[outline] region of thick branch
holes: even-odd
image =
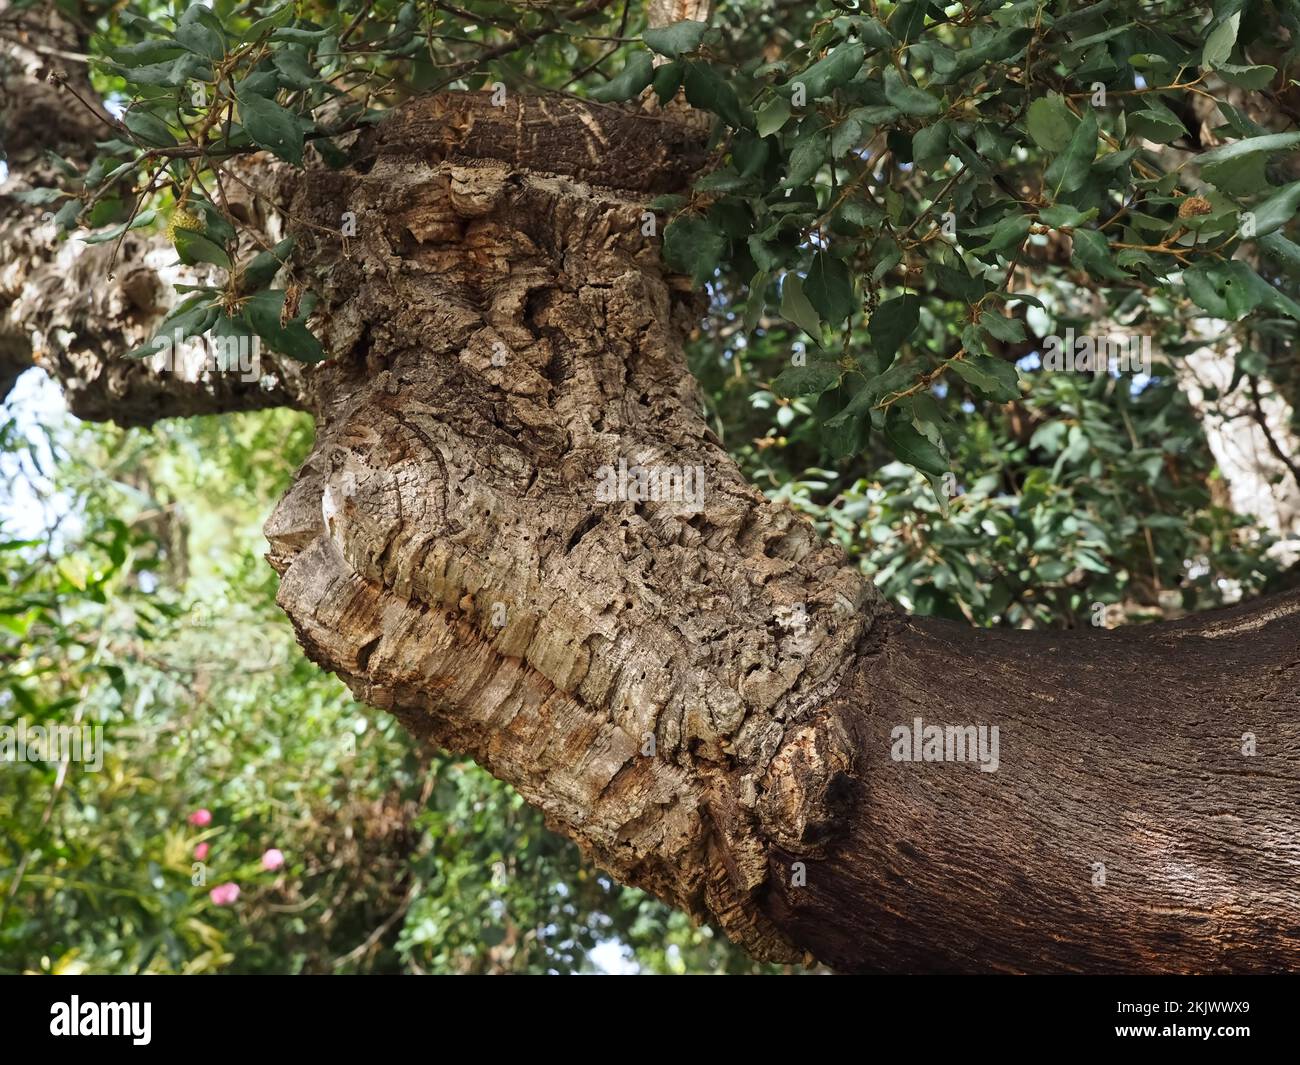
[[[520,101],[495,109],[482,97],[419,100],[382,127],[357,171],[313,175],[294,213],[319,222],[355,210],[359,233],[346,249],[318,237],[304,249],[319,283],[334,362],[318,380],[319,437],[314,453],[267,526],[284,605],[311,657],[343,676],[359,697],[394,711],[415,734],[470,755],[516,787],[604,868],[720,925],[760,957],[793,959],[807,951],[847,968],[1268,968],[1300,960],[1295,928],[1297,853],[1297,612],[1289,601],[1269,615],[1229,614],[1211,631],[1184,626],[1097,636],[1074,645],[1053,634],[975,633],[904,621],[804,521],[750,489],[704,422],[680,344],[697,311],[677,297],[644,226],[644,201],[681,185],[685,131],[655,119],[565,102]],[[967,764],[901,765],[890,760],[890,730],[919,716],[937,725],[999,724],[1006,739],[997,774]],[[602,492],[620,463],[658,472],[699,469],[703,491],[636,500]],[[643,166],[610,165],[611,186],[586,183],[614,153]],[[1110,870],[1109,894],[1091,889],[1092,861]],[[1260,737],[1256,760],[1237,754],[1248,730]]]
[[[122,358],[125,352],[149,340],[174,299],[170,283],[196,280],[195,275],[177,268],[174,249],[161,237],[129,234],[123,242],[115,275],[109,272],[111,244],[85,245],[79,238],[84,231],[60,239],[56,226],[0,188],[0,364],[10,367],[9,384],[26,367],[37,364],[62,384],[70,411],[80,418],[129,426],[151,424],[159,419],[302,404],[289,367],[274,359],[264,360],[264,375],[210,368],[201,349],[188,352],[188,362],[156,356],[147,360]]]
[[[1069,972],[1294,972],[1300,957],[1300,596],[1292,595],[1156,627],[1059,633],[974,631],[949,623],[920,619],[893,624],[883,655],[864,663],[845,701],[847,726],[856,739],[860,769],[849,827],[826,860],[806,860],[806,886],[792,886],[791,864],[804,855],[772,853],[772,920],[824,961],[845,970]],[[926,726],[998,726],[998,768],[984,773],[975,761],[900,761],[896,729],[912,734],[916,717]]]
[[[785,743],[817,741],[825,760],[802,782],[811,797],[826,792],[848,758],[834,724],[817,716],[882,606],[880,597],[800,520],[748,487],[704,421],[679,340],[695,312],[675,304],[661,274],[657,241],[643,235],[645,198],[682,185],[685,160],[700,157],[695,135],[667,121],[553,100],[493,109],[484,99],[460,96],[423,101],[384,126],[368,174],[321,174],[295,213],[320,220],[355,210],[358,230],[344,259],[337,244],[315,243],[336,376],[322,384],[318,445],[293,490],[267,526],[274,562],[284,575],[280,597],[309,652],[369,701],[396,711],[415,733],[468,753],[515,786],[606,868],[722,925],[761,955],[791,957],[799,953],[764,921],[753,900],[765,877],[767,836],[820,842],[832,815],[821,799],[791,805],[770,799],[764,776]],[[700,500],[601,501],[597,493],[620,464],[682,470],[701,491]],[[577,180],[615,157],[639,162],[606,168],[624,188],[598,187]],[[548,174],[503,164],[504,146]]]

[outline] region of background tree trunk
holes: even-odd
[[[65,180],[46,153],[52,152],[81,168],[94,156],[94,142],[113,135],[113,119],[99,105],[78,55],[85,53],[87,31],[51,5],[22,11],[0,40],[0,143],[6,154],[8,175],[0,184],[0,402],[7,396],[19,374],[37,364],[63,385],[70,410],[79,418],[147,426],[160,418],[302,405],[302,375],[297,364],[265,352],[262,377],[253,379],[207,369],[201,352],[171,363],[163,357],[125,359],[122,354],[148,341],[175,300],[173,284],[206,282],[213,269],[180,266],[175,249],[160,234],[130,230],[120,243],[86,244],[83,229],[63,237],[48,208],[31,206],[20,197],[34,188],[60,187]],[[241,199],[231,206],[251,230],[267,229],[277,223],[243,185],[231,184],[230,195]],[[243,176],[273,191],[283,172],[260,157]],[[16,14],[7,0],[0,0],[0,17]]]
[[[1209,446],[1226,483],[1234,512],[1255,517],[1259,528],[1279,539],[1270,552],[1285,568],[1300,561],[1300,444],[1293,429],[1294,413],[1286,399],[1266,378],[1249,376],[1231,391],[1240,344],[1220,323],[1210,319],[1192,319],[1192,329],[1207,343],[1175,362],[1179,383],[1199,417]]]

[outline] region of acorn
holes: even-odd
[[[204,224],[197,216],[186,210],[183,204],[179,204],[173,210],[168,221],[166,233],[169,241],[174,244],[176,243],[176,234],[180,230],[200,231],[204,229]]]

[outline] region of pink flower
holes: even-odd
[[[238,898],[240,894],[240,887],[232,881],[212,888],[210,892],[210,898],[215,905],[221,906],[233,904]]]
[[[194,854],[194,858],[199,861],[204,861],[209,853],[210,847],[207,842],[201,842],[195,847]]]
[[[283,853],[277,848],[270,848],[262,855],[261,862],[263,869],[269,871],[274,871],[280,868],[284,865],[285,859]]]
[[[212,820],[212,815],[209,809],[203,808],[199,808],[189,815],[187,819],[190,824],[199,827],[204,827],[210,824]]]

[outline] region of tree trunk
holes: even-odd
[[[20,373],[36,364],[62,383],[71,413],[88,420],[111,420],[123,426],[148,425],[161,418],[302,405],[302,374],[293,362],[264,352],[261,377],[212,372],[199,352],[172,364],[163,357],[124,359],[119,356],[147,341],[174,301],[173,284],[207,282],[212,267],[187,268],[178,264],[176,250],[161,236],[130,230],[120,244],[84,244],[85,230],[62,237],[49,209],[32,207],[18,197],[34,188],[59,187],[64,179],[45,153],[52,152],[83,168],[95,154],[94,142],[113,134],[110,117],[98,106],[83,65],[58,58],[85,52],[87,36],[57,8],[48,6],[22,12],[21,31],[0,39],[0,143],[10,173],[0,184],[0,402],[6,397]],[[251,231],[268,227],[265,209],[240,185],[232,184],[228,195],[241,197],[232,207]],[[262,159],[245,176],[271,189],[285,175]],[[9,0],[0,0],[0,15],[13,14]]]
[[[1270,970],[1300,965],[1300,725],[1300,596],[1150,629],[1062,634],[981,632],[902,618],[805,520],[750,488],[706,423],[680,345],[702,308],[683,280],[665,276],[645,206],[657,194],[681,189],[706,158],[700,134],[676,118],[547,98],[492,107],[483,96],[416,100],[371,132],[351,170],[310,172],[297,191],[294,218],[306,217],[299,264],[322,297],[319,327],[334,358],[304,374],[284,366],[269,389],[239,389],[116,357],[145,338],[162,310],[102,281],[100,255],[21,222],[28,209],[0,193],[0,355],[19,366],[33,357],[67,384],[76,413],[136,424],[165,416],[289,403],[313,409],[319,429],[314,451],[266,526],[283,605],[309,654],[372,704],[392,710],[415,735],[469,755],[516,788],[611,874],[717,924],[761,959],[817,958],[846,970]],[[998,727],[997,765],[927,760],[905,740],[920,725]],[[11,148],[11,182],[34,184],[39,155]],[[325,239],[346,211],[356,213],[356,237]]]
[[[810,955],[843,969],[1264,971],[1300,962],[1300,725],[1300,596],[1160,628],[1074,634],[978,632],[902,618],[806,522],[749,488],[704,422],[680,344],[697,311],[662,272],[655,242],[642,234],[646,200],[679,187],[698,161],[698,146],[674,123],[560,101],[528,101],[494,109],[481,97],[455,96],[411,104],[382,127],[354,172],[312,176],[294,209],[322,228],[355,211],[359,232],[346,246],[317,239],[305,249],[323,295],[323,323],[334,360],[317,375],[319,434],[314,452],[266,528],[283,604],[310,655],[367,701],[393,710],[416,735],[467,753],[517,789],[603,868],[719,925],[760,958],[787,960]],[[998,765],[901,760],[896,731],[921,726],[998,726]],[[636,500],[601,491],[618,466],[702,471],[702,494]]]

